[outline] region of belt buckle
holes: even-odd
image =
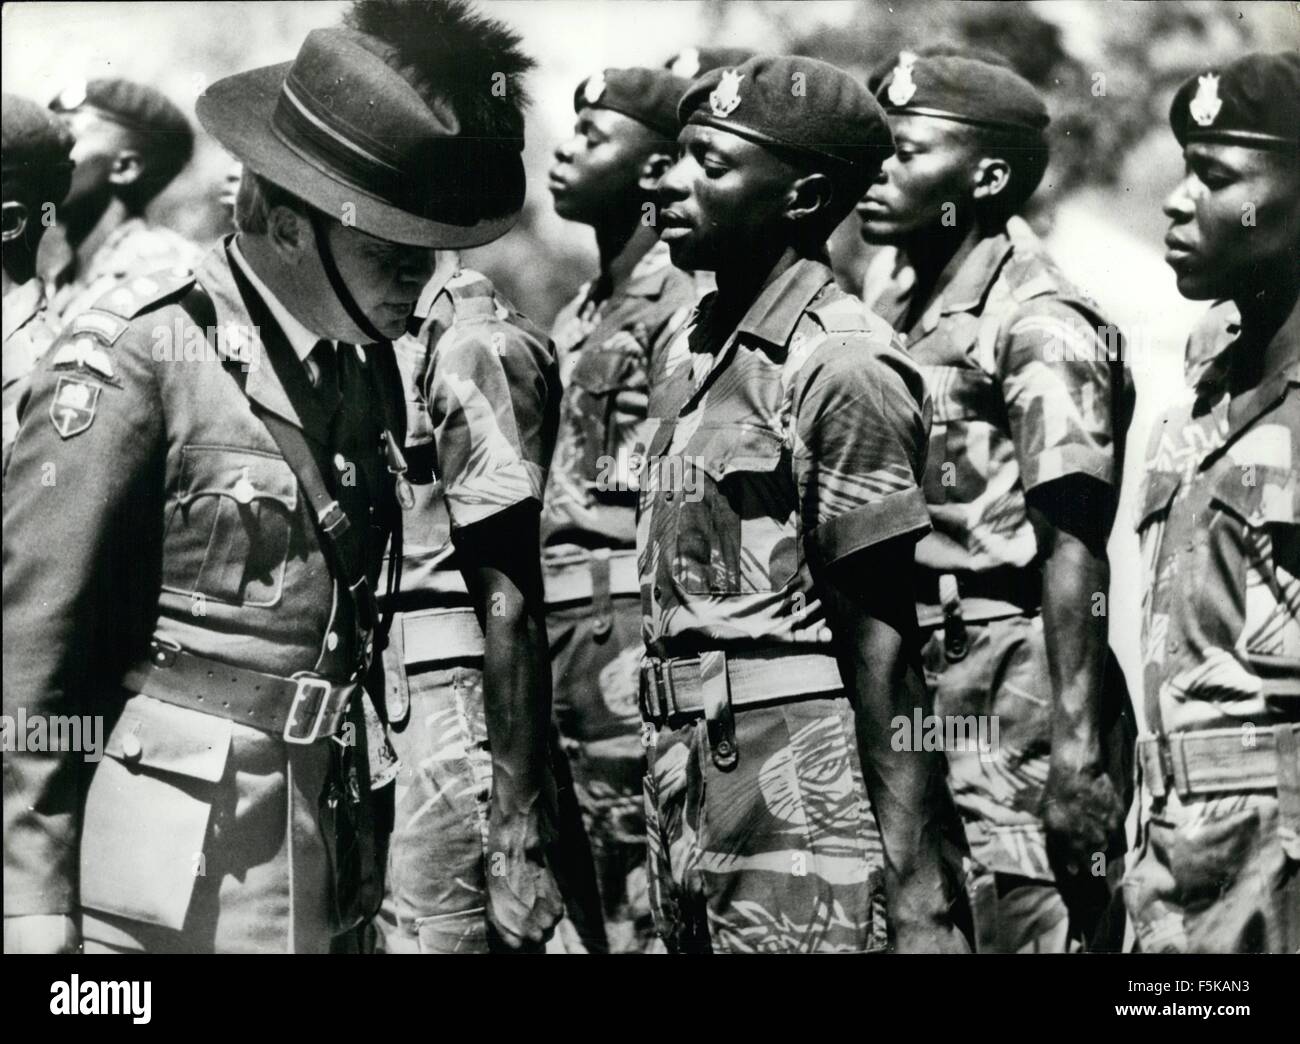
[[[283,731],[283,740],[287,743],[301,745],[310,745],[320,738],[322,726],[331,707],[331,698],[334,688],[326,679],[304,672],[299,672],[290,677],[296,684],[293,700]],[[310,719],[310,731],[305,735],[301,735],[296,728],[299,707],[314,694],[318,702]]]

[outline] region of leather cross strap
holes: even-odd
[[[176,644],[156,637],[151,640],[148,660],[126,671],[122,684],[129,690],[167,703],[230,720],[282,738],[286,743],[309,744],[333,735],[339,729],[358,681],[335,683],[307,672],[286,678],[218,661],[185,650]]]
[[[724,671],[732,709],[837,693],[845,688],[836,658],[826,653],[801,653],[780,649],[772,651],[705,654],[725,658],[722,666],[712,659],[708,663],[708,679],[704,675],[701,657],[664,659],[646,656],[641,664],[640,705],[643,720],[660,726],[675,718],[705,715],[711,701],[707,690],[717,688],[719,671]],[[717,718],[721,709],[715,706],[713,717]]]
[[[1271,727],[1256,727],[1251,733],[1242,728],[1214,729],[1176,732],[1163,736],[1140,737],[1136,744],[1146,786],[1155,797],[1162,797],[1173,791],[1184,797],[1230,792],[1278,790],[1279,784],[1279,755],[1294,750],[1294,742],[1286,742],[1300,730],[1300,724],[1282,724]],[[1280,745],[1278,735],[1284,731],[1291,733]]]

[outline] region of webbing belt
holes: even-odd
[[[1280,781],[1297,776],[1296,736],[1300,734],[1300,723],[1250,728],[1243,727],[1176,732],[1163,736],[1139,737],[1137,747],[1146,786],[1155,797],[1162,797],[1171,792],[1186,797],[1229,792],[1278,790]]]

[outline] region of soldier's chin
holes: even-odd
[[[389,340],[395,340],[404,334],[407,330],[407,325],[413,310],[409,308],[395,308],[387,306],[381,306],[378,315],[373,315],[369,318],[373,326]]]
[[[712,270],[712,265],[702,255],[691,236],[684,236],[680,238],[665,237],[663,241],[667,243],[672,263],[675,267],[686,271],[707,270]]]
[[[1189,300],[1215,300],[1231,296],[1233,288],[1220,286],[1221,280],[1208,273],[1198,271],[1177,265],[1173,265],[1177,289],[1181,296]]]

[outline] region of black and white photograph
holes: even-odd
[[[995,1016],[1008,971],[1031,993],[1101,974],[1089,1015],[1218,1020],[1283,1010],[1295,997],[1251,979],[1277,966],[1244,955],[1300,954],[1300,3],[1199,0],[394,0],[122,2],[5,2],[0,27],[3,91],[3,952],[36,956],[34,1010],[161,1025],[168,964],[105,968],[88,955],[740,954],[1020,955],[1015,966],[876,963],[880,986],[917,1001],[929,976],[961,979]],[[327,968],[380,990],[392,965]],[[206,976],[247,976],[224,960]]]

